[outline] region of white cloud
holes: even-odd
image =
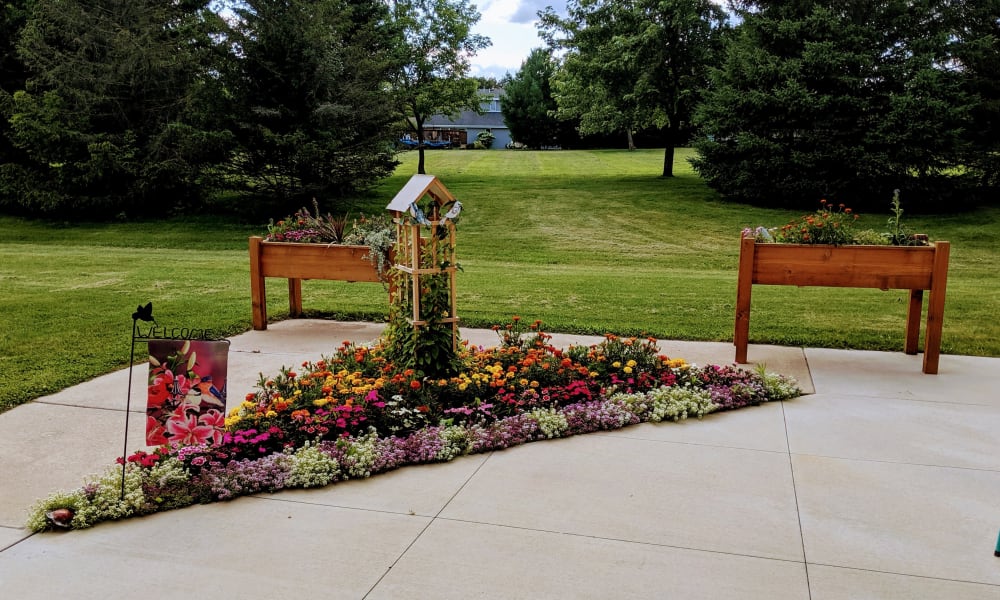
[[[538,35],[536,27],[537,12],[550,5],[560,11],[565,11],[565,0],[487,0],[478,6],[482,16],[474,31],[491,39],[492,46],[478,52],[472,60],[472,75],[501,77],[508,72],[515,74],[532,49],[543,47],[544,43]]]
[[[515,74],[532,49],[544,47],[544,42],[536,33],[537,13],[551,5],[559,14],[566,15],[566,0],[484,0],[477,5],[482,17],[473,32],[490,37],[492,46],[479,52],[472,59],[472,75],[501,77],[507,72]],[[715,0],[716,4],[723,5],[723,0]]]

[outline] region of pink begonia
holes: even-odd
[[[205,442],[213,438],[216,431],[214,427],[206,425],[199,425],[196,415],[192,415],[184,418],[180,418],[176,416],[169,419],[166,424],[166,429],[172,435],[170,442],[183,445],[200,444]]]

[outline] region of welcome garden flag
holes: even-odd
[[[229,341],[167,340],[150,340],[148,344],[149,354],[149,379],[148,383],[146,443],[151,446],[170,444],[188,445],[209,442],[220,442],[223,435],[226,405],[226,379]]]

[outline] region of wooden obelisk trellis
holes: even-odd
[[[421,284],[424,277],[446,274],[449,282],[449,307],[447,313],[439,322],[451,324],[453,350],[457,344],[459,319],[456,312],[456,296],[455,277],[457,268],[455,260],[456,237],[453,219],[442,213],[442,208],[451,203],[460,210],[460,205],[444,185],[435,176],[419,174],[413,176],[387,206],[396,223],[399,244],[393,268],[409,275],[412,310],[412,314],[409,320],[416,330],[428,324],[421,316]],[[448,244],[447,265],[442,268],[439,263],[421,267],[421,254],[426,245],[430,245],[432,256],[438,256],[439,244]],[[427,215],[418,205],[427,195],[432,199]],[[445,235],[439,236],[440,227],[446,228]]]

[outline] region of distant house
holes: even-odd
[[[424,122],[426,139],[450,140],[459,144],[471,146],[482,131],[489,131],[496,137],[491,149],[504,149],[511,141],[510,132],[503,120],[501,105],[503,89],[478,90],[483,100],[480,106],[484,114],[478,114],[473,111],[464,111],[453,117],[445,115],[433,115]]]

